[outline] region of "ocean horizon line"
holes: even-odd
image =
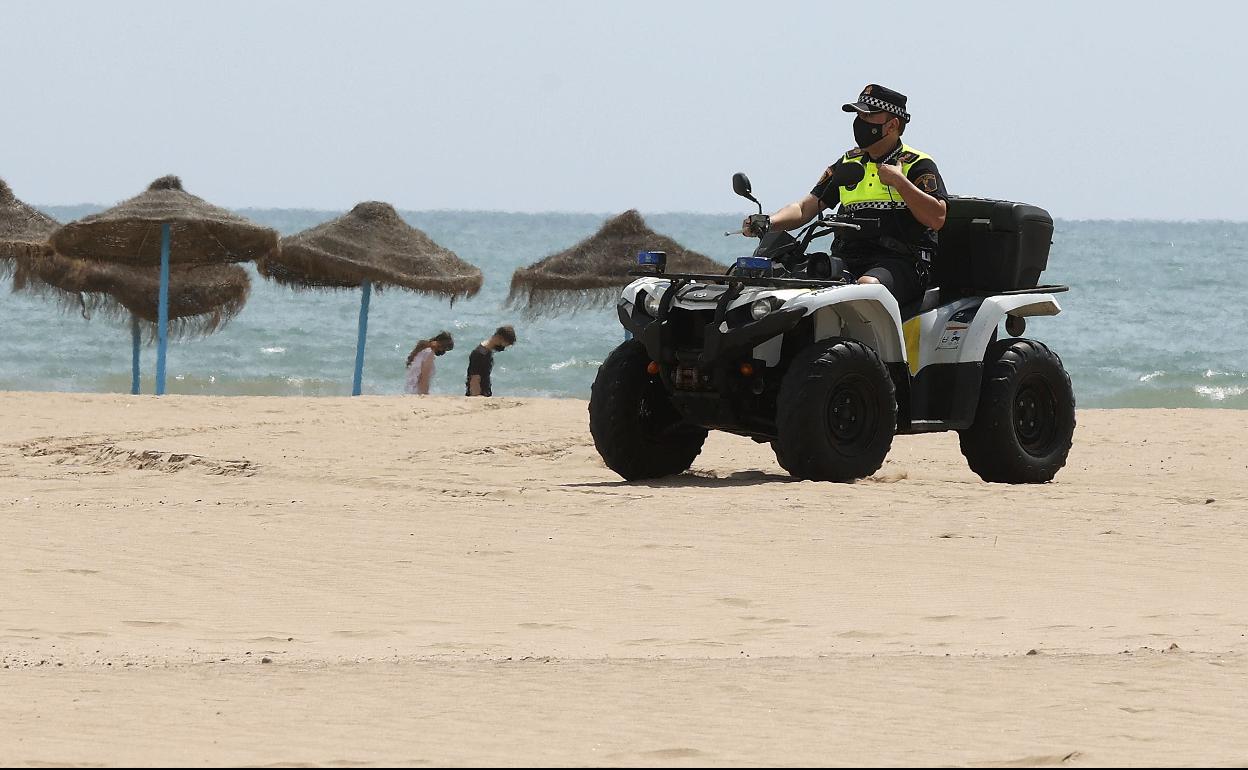
[[[616,211],[477,209],[465,208],[405,208],[395,206],[396,211],[403,214],[425,215],[438,214],[471,215],[499,215],[519,217],[565,216],[610,218],[628,210],[636,210],[645,216],[742,217],[741,211],[655,210],[633,207]],[[1248,219],[1201,218],[1165,219],[1145,217],[1133,218],[1066,217],[1054,216],[1055,223],[1120,224],[1175,224],[1242,225],[1248,224]],[[228,210],[238,213],[246,212],[265,213],[295,212],[334,215],[344,214],[357,204],[344,208],[285,206],[222,206]],[[42,211],[79,209],[84,212],[81,216],[103,210],[117,204],[79,202],[81,203],[37,203],[29,204]]]

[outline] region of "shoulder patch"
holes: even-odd
[[[919,157],[917,153],[907,151],[899,154],[898,159],[901,163],[906,164],[915,162]]]
[[[866,154],[866,150],[861,148],[854,148],[849,150],[845,153],[844,158],[849,159],[860,157]]]
[[[938,188],[938,183],[935,174],[929,173],[925,173],[913,182],[921,191],[928,193],[935,193]]]

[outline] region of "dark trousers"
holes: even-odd
[[[874,277],[889,290],[899,305],[904,305],[921,297],[927,287],[926,271],[920,271],[919,263],[913,257],[902,257],[890,252],[885,252],[879,255],[865,256],[843,257],[848,272],[856,279],[863,276]]]

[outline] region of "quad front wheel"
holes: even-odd
[[[778,437],[773,443],[779,464],[794,477],[811,480],[844,482],[870,476],[880,468],[889,450],[896,429],[897,407],[893,382],[885,366],[872,348],[859,341],[843,338],[835,338],[814,343],[795,358],[781,384],[777,410]]]
[[[687,424],[673,405],[659,378],[646,372],[650,359],[641,341],[629,340],[617,347],[602,364],[592,387],[589,406],[590,430],[595,446],[608,467],[627,480],[657,478],[682,473],[688,469],[700,452],[708,432],[703,428]]]

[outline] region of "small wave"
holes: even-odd
[[[1248,378],[1248,373],[1241,372],[1239,373],[1219,371],[1220,370],[1207,369],[1203,374],[1204,379],[1212,379],[1220,377],[1241,378]]]
[[[1248,392],[1248,387],[1242,386],[1208,386],[1203,385],[1195,387],[1195,391],[1199,394],[1208,398],[1216,402],[1224,401],[1230,398],[1241,396]]]
[[[1139,382],[1149,382],[1155,379],[1164,375],[1166,373],[1163,371],[1155,371],[1149,374],[1143,375],[1139,378]]]
[[[580,368],[592,368],[601,366],[602,361],[582,361],[576,357],[551,364],[548,368],[552,371],[560,371],[571,367]]]
[[[262,347],[261,352],[267,354],[280,354],[284,353],[288,350],[283,347],[268,347],[263,349]]]

